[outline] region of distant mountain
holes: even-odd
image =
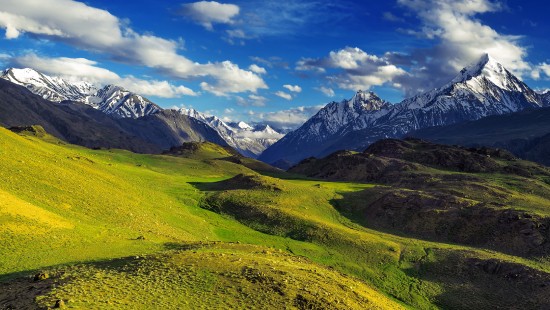
[[[193,141],[210,141],[224,146],[228,145],[217,132],[202,122],[173,111],[167,110],[135,119],[131,118],[114,118],[83,103],[63,101],[63,103],[54,103],[32,93],[28,89],[0,78],[0,124],[6,127],[19,126],[41,125],[51,134],[68,142],[88,147],[120,148],[143,153],[157,153],[183,143]]]
[[[317,155],[323,153],[326,147],[332,143],[336,142],[342,129],[351,124],[363,115],[374,118],[391,107],[391,104],[381,99],[372,92],[365,92],[359,91],[349,100],[344,100],[340,102],[332,102],[327,105],[295,131],[289,133],[275,144],[262,153],[259,159],[269,163],[274,163],[278,161],[291,162],[295,163],[304,158]]]
[[[550,107],[538,109],[528,109],[510,114],[490,116],[474,121],[466,122],[444,126],[432,127],[423,129],[409,133],[408,136],[417,137],[439,143],[468,146],[488,146],[506,149],[521,158],[541,163],[550,166]]]
[[[251,126],[245,122],[227,123],[215,116],[209,116],[197,111],[193,109],[178,109],[179,113],[183,114],[201,121],[213,128],[230,146],[234,148],[240,153],[248,157],[256,158],[267,148],[284,136],[283,134],[276,131],[268,125]]]
[[[119,86],[113,85],[106,85],[91,96],[87,96],[83,102],[109,115],[121,118],[137,118],[154,114],[162,110],[159,106],[155,104],[148,99],[127,90]]]
[[[450,82],[444,86],[408,99],[394,105],[386,104],[373,94],[365,98],[367,108],[361,109],[335,109],[334,106],[354,106],[353,102],[360,92],[350,100],[339,103],[330,103],[298,129],[288,134],[282,139],[269,148],[260,156],[260,160],[270,163],[282,160],[296,163],[302,159],[312,156],[321,157],[341,149],[362,150],[379,139],[391,137],[400,137],[413,130],[435,126],[445,125],[480,119],[486,116],[505,114],[529,108],[538,108],[548,105],[548,95],[539,95],[488,55],[484,55],[479,61],[465,68]]]
[[[546,106],[550,106],[550,91],[547,91],[541,95],[543,101],[545,105]]]
[[[84,103],[109,115],[119,118],[136,118],[160,112],[161,108],[149,100],[139,95],[129,91],[119,86],[111,85],[107,85],[99,89],[95,86],[86,82],[71,82],[59,77],[52,77],[29,68],[21,69],[10,68],[4,71],[0,77],[11,82],[25,87],[34,93],[49,101],[56,102],[68,101]]]
[[[109,85],[99,88],[87,82],[71,82],[59,77],[52,77],[28,68],[24,69],[16,69],[12,68],[4,71],[0,77],[11,82],[25,87],[32,92],[47,100],[58,103],[65,101],[83,103],[115,118],[130,118],[135,119],[159,113],[164,110],[146,98],[116,85]],[[217,117],[213,116],[208,116],[193,109],[180,109],[179,113],[190,117],[206,124],[218,132],[227,144],[235,148],[242,154],[249,157],[256,158],[267,148],[284,136],[268,126],[250,126],[243,122],[232,124],[227,124]],[[168,109],[163,115],[174,115]],[[159,137],[159,144],[163,144],[164,137]],[[142,133],[140,129],[136,129],[138,134]]]

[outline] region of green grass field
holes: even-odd
[[[53,307],[57,300],[63,300],[66,307],[83,309],[230,308],[364,309],[376,307],[386,309],[490,308],[505,307],[514,302],[530,302],[533,307],[544,305],[550,286],[536,286],[549,280],[550,265],[545,258],[526,258],[461,245],[433,242],[375,230],[365,227],[335,207],[346,202],[350,194],[378,190],[371,184],[332,182],[303,179],[272,171],[266,177],[242,165],[223,159],[232,155],[208,144],[190,156],[142,155],[119,150],[91,150],[64,143],[49,136],[20,135],[0,127],[0,308],[11,306],[38,308]],[[513,198],[542,215],[549,210],[538,205],[536,192]],[[501,176],[488,176],[501,186],[520,186]],[[514,282],[499,272],[515,267],[520,275]],[[487,272],[486,264],[500,263],[498,272]],[[32,280],[36,273],[48,274],[47,279]],[[253,168],[262,166],[246,159],[245,165]],[[481,289],[497,285],[498,289]]]

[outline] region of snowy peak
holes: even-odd
[[[353,107],[356,111],[361,112],[362,110],[369,111],[374,111],[380,109],[388,103],[379,97],[372,91],[366,92],[360,90],[346,103],[350,108]]]
[[[27,68],[19,69],[15,68],[4,70],[0,77],[11,82],[25,87],[34,93],[39,95],[48,101],[59,102],[66,100],[77,101],[82,101],[83,98],[94,93],[98,89],[93,85],[86,82],[79,82],[73,83],[58,77],[52,77],[39,72],[33,69]]]
[[[280,136],[281,134],[276,131],[271,127],[268,125],[266,125],[264,129],[260,131],[267,133],[267,134],[278,135]]]
[[[105,86],[97,91],[94,95],[85,98],[84,102],[95,108],[115,117],[124,118],[137,118],[156,113],[162,110],[161,108],[146,98],[131,92],[119,86],[110,84]]]
[[[0,77],[11,82],[25,87],[32,92],[52,102],[73,101],[87,104],[107,114],[120,118],[136,118],[156,113],[162,109],[147,99],[116,85],[108,85],[99,89],[92,84],[82,81],[72,82],[59,77],[52,77],[29,68],[19,69],[11,68],[3,71]]]
[[[360,90],[350,99],[339,102],[333,102],[329,103],[303,125],[297,135],[301,135],[312,141],[316,140],[320,141],[336,133],[344,127],[360,118],[371,119],[374,114],[383,109],[392,106],[372,92],[364,92]]]
[[[371,143],[382,138],[401,137],[411,131],[429,127],[446,125],[479,119],[486,116],[507,114],[528,108],[535,108],[543,106],[550,106],[550,95],[536,93],[493,58],[485,54],[475,63],[465,68],[449,83],[443,86],[404,100],[400,103],[390,104],[382,100],[376,94],[359,91],[349,100],[329,103],[299,128],[286,136],[264,152],[260,159],[271,164],[282,160],[294,163],[311,156],[324,156],[341,149],[362,150]]]
[[[484,79],[490,82],[501,89],[511,91],[523,92],[526,88],[522,82],[520,81],[501,64],[488,54],[484,54],[479,60],[471,65],[466,67],[460,71],[460,74],[450,83],[456,83],[467,82],[473,79],[475,80]]]
[[[237,127],[241,129],[252,129],[252,127],[246,123],[242,121],[241,121],[237,123]]]
[[[223,139],[231,146],[244,155],[255,158],[260,155],[263,151],[284,136],[284,135],[276,131],[268,125],[264,126],[252,126],[242,121],[234,123],[227,123],[215,116],[209,116],[194,109],[178,108],[179,113],[183,114],[195,119],[199,120],[218,132]]]
[[[177,110],[179,111],[179,113],[199,120],[205,122],[207,122],[207,117],[205,114],[201,113],[196,110],[192,108],[189,109],[185,108],[181,108]]]
[[[355,106],[357,105],[361,107],[366,110],[376,110],[380,108],[385,102],[372,91],[366,92],[360,90],[348,101]]]

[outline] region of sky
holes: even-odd
[[[178,107],[192,108],[231,121],[263,122],[281,128],[295,128],[329,102],[351,98],[357,90],[372,90],[385,100],[396,103],[408,97],[443,85],[452,79],[461,69],[488,53],[534,89],[541,91],[550,87],[550,21],[539,0],[393,0],[383,1],[319,0],[205,1],[147,0],[121,1],[88,0],[84,2],[69,0],[0,0],[0,67],[29,67],[50,75],[59,76],[75,81],[86,81],[100,85],[117,84],[142,95],[165,108]]]

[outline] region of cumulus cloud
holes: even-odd
[[[339,88],[352,90],[369,89],[373,86],[377,86],[392,82],[396,77],[407,74],[404,70],[390,63],[386,57],[380,57],[371,55],[356,47],[347,47],[337,51],[331,51],[327,57],[321,58],[306,58],[297,62],[296,70],[307,71],[312,71],[320,73],[327,73],[327,79],[338,86]]]
[[[239,6],[232,4],[225,4],[214,1],[200,1],[195,3],[183,4],[181,9],[180,14],[193,20],[209,30],[213,30],[213,24],[234,24],[234,18],[239,15],[240,10]]]
[[[239,131],[241,132],[237,132],[235,136],[238,138],[242,138],[261,139],[279,139],[281,138],[285,135],[277,132],[259,131]]]
[[[197,94],[192,90],[184,86],[179,86],[171,84],[167,81],[153,80],[144,80],[130,75],[123,77],[109,70],[97,66],[97,62],[83,58],[75,58],[59,57],[57,58],[43,57],[31,53],[10,59],[12,65],[24,67],[29,67],[52,76],[58,76],[73,81],[85,81],[97,84],[115,84],[123,87],[133,92],[146,96],[154,96],[166,98],[172,98],[184,96],[196,96]]]
[[[318,90],[328,97],[334,97],[335,95],[335,93],[333,89],[328,87],[322,86],[316,89],[318,89]]]
[[[411,96],[443,85],[451,80],[464,67],[479,60],[482,55],[487,53],[500,62],[508,69],[520,77],[528,74],[533,78],[538,78],[547,72],[545,63],[534,66],[526,62],[527,50],[521,43],[521,36],[502,34],[479,20],[479,16],[486,13],[502,10],[503,6],[496,1],[490,0],[397,0],[398,4],[409,11],[407,16],[419,18],[420,26],[414,29],[399,29],[404,33],[419,37],[427,47],[405,50],[399,52],[389,51],[382,55],[372,55],[356,47],[348,47],[331,52],[324,58],[303,58],[296,63],[296,69],[325,78],[331,87],[354,90],[361,89],[368,89],[374,86],[386,85],[402,90],[406,96]],[[383,17],[388,20],[399,21],[396,16],[388,12]],[[329,95],[328,86],[320,90]]]
[[[301,87],[297,85],[292,85],[286,84],[282,86],[292,92],[299,93],[303,90],[302,89]]]
[[[61,57],[55,58],[45,57],[41,57],[33,53],[30,53],[25,55],[13,58],[11,61],[15,66],[29,67],[49,75],[60,76],[75,81],[85,81],[95,83],[102,81],[113,81],[121,79],[119,75],[109,70],[97,66],[97,62],[83,58],[73,58]]]
[[[249,66],[249,70],[257,74],[262,75],[260,74],[265,74],[267,73],[266,69],[255,64],[253,64]]]
[[[174,98],[184,96],[197,96],[198,94],[191,89],[181,85],[177,86],[169,83],[168,81],[154,80],[148,80],[140,79],[130,75],[123,78],[117,81],[114,81],[113,83],[121,86],[133,92],[146,96],[153,96],[165,98]]]
[[[546,75],[547,78],[550,78],[550,65],[544,62],[534,67],[531,73],[531,77],[536,80],[540,79],[542,74]]]
[[[278,91],[274,93],[275,95],[279,97],[287,100],[291,100],[293,99],[292,95],[282,91]]]
[[[278,111],[263,113],[253,113],[252,117],[255,121],[270,125],[275,128],[288,129],[294,129],[300,126],[308,120],[312,116],[318,112],[325,105],[320,105],[316,106],[304,106]]]
[[[411,51],[405,54],[401,53],[388,53],[386,56],[392,63],[410,68],[410,75],[403,75],[395,80],[404,90],[409,95],[435,87],[440,86],[448,81],[463,67],[478,60],[483,53],[488,53],[511,71],[520,76],[530,71],[530,65],[524,60],[527,55],[526,48],[520,45],[521,37],[501,34],[494,29],[482,23],[476,16],[484,13],[500,11],[502,7],[498,2],[487,0],[398,0],[399,4],[415,13],[422,23],[420,30],[406,29],[407,34],[422,35],[425,39],[434,41],[434,46]]]
[[[218,95],[250,91],[254,92],[267,86],[261,77],[250,71],[244,70],[229,61],[199,64],[179,54],[181,42],[162,38],[148,34],[140,34],[128,27],[127,23],[106,11],[92,7],[80,2],[69,0],[0,0],[0,27],[6,28],[6,37],[14,39],[24,32],[32,33],[38,36],[67,43],[82,49],[104,54],[113,60],[133,64],[142,65],[156,70],[177,79],[207,79],[202,83],[203,89]]]

